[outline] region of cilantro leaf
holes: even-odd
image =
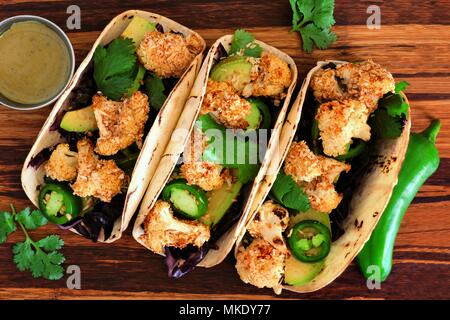
[[[28,207],[26,208],[15,215],[15,220],[24,225],[26,229],[30,230],[34,230],[42,226],[46,225],[48,221],[45,217],[40,210],[35,210],[31,211]]]
[[[161,78],[159,78],[156,74],[150,73],[148,77],[146,78],[145,83],[145,88],[149,97],[150,103],[150,104],[154,109],[158,110],[162,107],[164,103],[167,98],[168,97],[164,94],[165,88],[164,84]]]
[[[230,52],[229,50],[229,55],[237,54],[241,53],[246,56],[258,58],[261,56],[262,50],[259,44],[255,43],[255,38],[252,34],[248,32],[243,29],[239,29],[235,31],[231,45]]]
[[[408,112],[409,106],[405,101],[402,95],[400,94],[392,94],[387,96],[380,99],[379,104],[379,108],[382,108],[386,110],[389,116],[394,117],[399,117],[406,116]]]
[[[136,62],[135,47],[132,39],[117,38],[110,43],[107,48],[100,46],[96,48],[93,59],[94,61],[94,79],[99,90],[107,97],[114,100],[118,100],[126,93],[128,89],[132,87],[134,83],[133,74]]]
[[[50,251],[57,250],[61,249],[64,244],[64,241],[57,235],[51,235],[38,241],[37,244],[39,247],[47,251]]]
[[[282,205],[287,208],[304,212],[308,211],[310,208],[309,199],[301,187],[297,185],[291,176],[287,175],[282,171],[280,171],[272,187],[271,192],[271,197]]]
[[[46,244],[41,247],[50,249],[45,251],[39,246],[40,241],[35,244],[29,237],[24,242],[18,243],[13,247],[14,261],[20,271],[29,270],[34,278],[43,277],[50,280],[57,280],[63,277],[63,269],[61,265],[65,260],[64,256],[60,253],[56,251],[52,251],[52,247],[60,249],[64,245],[60,242],[51,244],[48,244],[52,241],[46,240]],[[46,251],[51,251],[49,254]],[[42,240],[48,239],[46,237]],[[63,241],[58,238],[58,240]]]
[[[313,24],[307,24],[304,28],[300,29],[300,33],[302,37],[303,41],[303,47],[306,52],[311,53],[313,49],[313,41],[319,49],[324,49],[328,48],[331,44],[337,40],[336,34],[326,29],[321,29]]]
[[[338,39],[335,33],[331,32],[331,27],[335,24],[334,13],[334,0],[290,0],[290,3],[293,14],[292,19],[292,31],[298,31],[302,37],[303,47],[306,52],[311,53],[313,49],[313,43],[320,49],[325,49]]]
[[[397,94],[401,92],[405,91],[410,84],[406,81],[401,81],[397,83],[396,82],[395,89],[395,93],[397,93]]]
[[[377,138],[386,139],[392,139],[397,138],[401,135],[403,128],[403,119],[399,117],[394,117],[390,116],[387,110],[380,108],[373,113],[369,119],[369,124],[371,128],[373,133]]]
[[[16,231],[16,227],[13,216],[8,212],[0,212],[0,244],[5,242],[10,234]]]

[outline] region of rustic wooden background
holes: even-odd
[[[443,126],[437,142],[441,157],[441,168],[423,187],[407,213],[397,240],[394,269],[388,281],[382,284],[381,290],[369,291],[356,266],[352,265],[332,284],[319,292],[302,295],[285,292],[279,298],[324,299],[379,299],[450,298],[450,113],[450,1],[379,0],[365,1],[337,0],[335,14],[337,25],[334,29],[340,38],[330,49],[309,55],[302,52],[297,34],[289,33],[291,14],[288,1],[238,0],[139,1],[125,0],[120,1],[0,0],[0,20],[19,14],[34,14],[50,19],[67,31],[75,49],[77,62],[81,61],[104,26],[117,14],[128,9],[142,9],[165,15],[198,31],[209,43],[240,26],[254,33],[257,38],[283,50],[295,59],[302,79],[318,59],[339,59],[351,61],[372,58],[392,71],[397,80],[407,80],[412,84],[408,91],[413,113],[413,130],[422,130],[433,117],[441,118]],[[82,290],[68,290],[64,279],[56,282],[32,279],[30,273],[19,273],[12,262],[11,245],[21,237],[13,236],[6,245],[0,246],[0,298],[42,298],[46,299],[105,298],[129,299],[140,298],[245,299],[276,298],[270,290],[260,290],[242,283],[234,270],[232,257],[213,269],[198,269],[178,281],[168,280],[162,259],[143,249],[127,232],[119,242],[110,245],[94,244],[70,233],[61,234],[66,243],[63,251],[67,259],[67,265],[78,264],[82,272]],[[11,202],[19,208],[31,205],[20,187],[20,172],[22,164],[51,108],[30,112],[18,112],[0,106],[0,209],[7,209]],[[76,3],[81,9],[82,29],[74,32],[66,29],[67,7]],[[367,7],[372,4],[381,6],[382,26],[380,30],[370,30],[366,27]],[[38,238],[60,230],[56,226],[48,226],[32,234]]]

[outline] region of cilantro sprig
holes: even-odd
[[[369,120],[369,123],[375,136],[382,139],[394,139],[399,137],[403,131],[404,123],[408,114],[409,105],[405,100],[402,92],[406,89],[409,83],[405,81],[401,81],[395,85],[395,93],[391,93],[386,95],[379,101],[377,110],[372,115]]]
[[[337,35],[331,31],[331,27],[335,24],[334,15],[334,0],[290,0],[291,8],[293,12],[292,23],[292,31],[299,32],[302,38],[304,50],[310,54],[313,50],[313,44],[315,44],[318,49],[327,49],[331,44],[337,40]]]
[[[154,109],[159,110],[163,105],[167,97],[164,93],[165,89],[164,83],[163,83],[162,79],[157,76],[157,75],[153,73],[149,73],[149,74],[145,80],[145,88],[150,100],[150,104]]]
[[[306,212],[310,209],[309,198],[300,186],[294,181],[290,175],[286,175],[282,169],[278,174],[270,192],[270,196],[275,200],[285,207],[293,210],[297,210],[302,212]]]
[[[134,84],[134,79],[133,75],[135,74],[137,56],[136,58],[134,42],[131,39],[117,38],[110,43],[107,47],[98,46],[95,51],[93,59],[94,59],[94,79],[98,88],[104,95],[113,100],[119,100]]]
[[[250,57],[260,58],[262,51],[261,46],[255,42],[255,38],[252,34],[248,32],[243,29],[237,29],[234,34],[229,52],[229,55],[240,54]]]
[[[34,278],[42,277],[51,280],[57,280],[63,277],[63,267],[60,265],[65,261],[65,257],[58,251],[63,247],[64,241],[57,235],[50,235],[38,241],[34,241],[27,231],[34,230],[47,224],[48,221],[39,210],[31,211],[28,207],[18,213],[11,204],[11,212],[4,211],[0,212],[0,244],[6,242],[8,236],[17,230],[17,224],[25,236],[25,241],[16,243],[13,247],[13,260],[20,271],[30,271]]]

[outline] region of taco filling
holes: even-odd
[[[288,63],[277,56],[263,50],[250,34],[246,33],[252,41],[243,44],[239,39],[245,31],[239,30],[234,35],[231,48],[228,53],[220,44],[216,62],[210,72],[198,118],[184,151],[183,163],[176,167],[155,205],[148,213],[143,223],[144,234],[140,238],[154,253],[165,254],[170,277],[178,278],[191,270],[204,258],[209,249],[215,249],[215,243],[240,217],[247,194],[260,167],[259,151],[261,144],[260,133],[273,127],[280,108],[277,107],[286,96],[287,89],[292,83],[293,76]]]
[[[276,293],[280,293],[283,286],[299,286],[310,282],[321,272],[334,241],[343,234],[342,222],[347,215],[352,194],[377,157],[377,143],[382,139],[394,139],[400,136],[407,116],[408,106],[402,93],[397,90],[392,75],[371,60],[360,63],[327,64],[312,76],[298,131],[269,194],[271,200],[267,200],[255,214],[236,250],[236,269],[242,280],[255,286],[273,288]]]
[[[65,141],[49,149],[50,157],[44,165],[45,171],[44,183],[41,187],[39,198],[40,208],[50,220],[64,228],[73,228],[82,235],[95,241],[100,239],[107,240],[110,236],[115,222],[121,216],[130,179],[144,140],[167,96],[194,59],[203,49],[202,41],[194,34],[186,37],[180,33],[167,30],[161,25],[150,22],[141,17],[135,16],[119,38],[114,39],[104,47],[100,46],[96,49],[91,67],[87,71],[78,87],[72,93],[69,109],[59,114],[51,130],[57,130]]]

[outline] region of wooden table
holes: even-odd
[[[440,118],[443,125],[437,144],[442,158],[440,169],[421,190],[408,211],[397,240],[393,273],[380,290],[369,291],[356,266],[352,265],[333,283],[319,292],[302,295],[285,292],[279,298],[324,299],[377,299],[450,298],[450,147],[450,1],[421,1],[419,5],[413,0],[379,1],[361,1],[337,0],[335,14],[337,25],[334,29],[340,39],[329,49],[308,55],[300,50],[300,41],[297,34],[289,33],[291,14],[288,1],[236,0],[139,1],[125,0],[120,1],[0,0],[0,19],[22,14],[39,15],[52,20],[67,31],[75,49],[77,62],[81,61],[105,25],[117,14],[128,9],[142,9],[165,15],[198,31],[210,44],[218,37],[240,27],[248,29],[258,38],[284,51],[295,59],[302,79],[317,60],[334,59],[353,61],[372,58],[390,70],[398,80],[406,80],[411,83],[408,94],[413,114],[413,131],[422,130],[434,116]],[[232,256],[213,269],[198,269],[177,282],[167,278],[163,260],[147,251],[134,241],[129,229],[120,241],[111,245],[95,244],[65,231],[62,235],[66,243],[63,252],[67,259],[67,265],[79,264],[82,274],[82,290],[68,290],[64,279],[56,282],[33,279],[29,273],[19,273],[12,261],[11,245],[22,238],[18,235],[11,237],[7,244],[0,246],[0,298],[43,298],[48,299],[101,298],[133,299],[138,298],[266,299],[275,297],[271,290],[259,290],[241,282],[235,271]],[[7,209],[11,202],[19,208],[31,205],[21,188],[20,171],[23,162],[49,112],[51,107],[31,112],[18,112],[0,106],[0,209]],[[71,3],[81,7],[81,30],[73,32],[66,29],[66,9]],[[373,3],[381,7],[382,21],[381,30],[370,30],[366,27],[367,7]],[[61,231],[55,226],[48,226],[32,234],[37,237]]]

